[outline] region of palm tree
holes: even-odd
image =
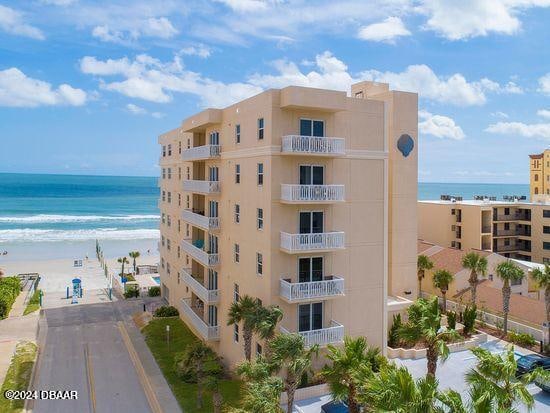
[[[262,357],[258,357],[255,361],[246,361],[239,365],[236,370],[237,374],[240,375],[244,382],[244,394],[242,398],[242,405],[243,409],[232,409],[229,413],[267,412],[265,413],[283,413],[280,404],[280,396],[284,389],[284,384],[280,377],[272,375],[274,372],[274,366],[266,362]]]
[[[429,300],[420,299],[413,303],[408,309],[408,321],[399,330],[398,334],[403,341],[410,343],[416,343],[421,340],[426,344],[427,350],[427,375],[435,377],[438,359],[446,360],[449,355],[449,351],[446,342],[459,336],[455,330],[444,330],[440,331],[441,321],[441,315],[437,296]]]
[[[521,281],[524,276],[523,270],[513,262],[508,260],[498,264],[495,270],[496,274],[503,282],[502,290],[503,302],[503,332],[506,337],[508,329],[508,317],[510,304],[511,290],[510,282],[515,281]]]
[[[478,360],[476,366],[466,374],[466,381],[470,387],[469,392],[471,396],[473,411],[512,411],[512,407],[515,402],[521,402],[531,409],[534,403],[533,397],[526,388],[527,384],[544,373],[538,369],[519,378],[515,377],[517,365],[512,345],[504,354],[493,354],[488,350],[477,346],[471,350]]]
[[[197,402],[196,400],[197,409],[202,409],[203,403],[203,389],[207,381],[208,377],[221,375],[223,371],[218,355],[211,348],[201,341],[196,341],[187,347],[182,356],[176,365],[176,370],[180,372],[189,373],[196,377],[197,387]]]
[[[266,351],[266,356],[269,357],[270,350],[271,348],[269,344],[270,342],[275,336],[276,331],[278,323],[282,320],[284,314],[282,310],[277,306],[271,306],[267,307],[260,306],[258,311],[257,318],[257,322],[255,327],[255,331],[258,335],[260,339],[264,340],[267,344]]]
[[[251,357],[252,341],[253,333],[256,329],[259,322],[258,314],[259,315],[261,306],[258,300],[247,295],[243,295],[238,301],[231,304],[228,315],[227,325],[243,323],[243,335],[244,349],[246,360],[250,361]]]
[[[212,371],[204,381],[204,387],[212,393],[212,397],[213,413],[222,413],[223,401],[223,397],[221,393],[220,388],[221,374],[212,374]]]
[[[363,383],[360,399],[362,403],[371,407],[373,411],[379,411],[401,413],[423,413],[442,412],[441,404],[448,406],[454,413],[464,411],[459,393],[439,393],[438,388],[438,382],[433,375],[415,380],[406,367],[390,364]]]
[[[486,258],[481,256],[475,252],[470,252],[463,257],[462,263],[463,267],[468,269],[471,271],[470,276],[468,281],[470,286],[471,294],[471,302],[474,306],[476,304],[478,279],[478,274],[485,275],[487,271],[487,267],[488,263]]]
[[[355,338],[345,337],[343,346],[337,346],[329,345],[327,357],[333,364],[329,366],[325,366],[322,370],[322,375],[326,380],[329,385],[332,396],[335,400],[342,400],[346,399],[348,407],[350,413],[359,413],[358,393],[361,382],[362,373],[365,369],[374,371],[378,371],[382,363],[380,357],[379,350],[370,348],[367,344],[365,337],[360,336]]]
[[[421,292],[422,280],[424,279],[425,275],[425,271],[433,269],[433,262],[425,255],[420,254],[417,258],[417,269],[418,289],[418,293],[417,298],[421,298]]]
[[[298,334],[279,334],[272,339],[269,343],[270,353],[270,362],[275,366],[277,371],[283,371],[284,375],[283,379],[284,383],[284,388],[287,393],[287,412],[292,412],[294,404],[294,395],[303,374],[308,372],[311,368],[313,357],[318,354],[318,346],[316,345],[310,348],[306,348],[304,338]]]
[[[449,288],[449,285],[453,282],[454,278],[453,274],[449,270],[439,269],[433,275],[433,284],[435,288],[439,288],[441,292],[443,301],[443,312],[446,313],[446,294]]]
[[[140,252],[138,251],[132,251],[128,254],[133,260],[133,268],[135,274],[136,272],[136,261],[140,256]]]
[[[545,264],[544,271],[540,269],[534,269],[531,273],[531,277],[536,283],[539,289],[544,288],[545,292],[546,321],[546,323],[550,323],[550,265]]]
[[[122,258],[118,258],[117,262],[122,264],[121,273],[121,277],[124,277],[124,270],[125,264],[128,264],[129,262],[127,258],[125,257],[120,257]]]

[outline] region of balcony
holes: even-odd
[[[489,234],[493,231],[491,231],[491,227],[490,225],[488,226],[482,226],[482,233],[485,234]]]
[[[286,203],[325,203],[340,202],[344,201],[344,185],[305,185],[285,184],[281,184],[281,202]]]
[[[290,234],[285,232],[281,232],[281,244],[280,248],[287,253],[297,253],[311,251],[317,252],[337,250],[345,248],[345,241],[344,232],[309,233],[303,234]]]
[[[219,181],[192,180],[185,180],[183,183],[183,190],[196,193],[209,194],[216,194],[220,192],[220,185]]]
[[[495,215],[493,217],[493,221],[512,221],[523,220],[530,221],[531,219],[529,215],[524,213],[511,213],[513,214],[509,214]]]
[[[182,270],[183,282],[188,285],[193,292],[204,302],[207,304],[211,304],[219,302],[219,290],[210,290],[205,287],[202,283],[191,275],[192,271],[190,268],[187,268]]]
[[[182,213],[182,219],[190,224],[194,226],[199,227],[207,231],[218,230],[220,226],[219,223],[219,217],[207,217],[195,210],[196,211],[186,209]]]
[[[291,283],[288,279],[280,279],[280,296],[286,301],[290,303],[306,301],[314,299],[327,299],[344,295],[344,278],[333,276],[321,281]]]
[[[345,155],[345,140],[342,138],[305,136],[297,135],[288,135],[282,137],[282,153],[289,154],[300,155],[309,154],[307,155],[330,156],[340,156]]]
[[[209,341],[219,341],[219,326],[209,326],[202,318],[197,312],[202,311],[199,308],[191,307],[189,300],[183,299],[181,307],[183,315],[187,321],[201,336],[204,340]]]
[[[185,161],[190,161],[211,159],[216,158],[220,156],[221,149],[221,145],[202,145],[204,146],[199,146],[188,149],[182,152],[182,159]]]
[[[215,253],[209,253],[200,248],[192,243],[188,240],[183,240],[181,244],[183,251],[187,253],[193,257],[197,261],[203,265],[209,267],[215,266],[219,264],[219,254]],[[195,243],[200,246],[199,241],[203,240],[200,240]]]
[[[329,327],[315,330],[297,332],[304,338],[306,346],[310,347],[316,344],[322,347],[331,344],[336,344],[342,342],[344,337],[344,326],[338,323],[333,320],[331,320]],[[285,334],[290,334],[291,332],[281,327],[281,332]]]

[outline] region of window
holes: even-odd
[[[509,215],[510,213],[510,208],[505,208],[504,211],[504,215]]]
[[[235,182],[236,184],[240,184],[241,178],[240,164],[236,164],[235,167]]]
[[[234,284],[234,302],[238,302],[240,299],[239,289],[239,285],[238,284]]]
[[[257,211],[257,229],[262,230],[263,228],[263,210],[262,208],[258,208]]]
[[[166,169],[164,168],[162,168],[162,179],[166,179]]]
[[[548,234],[550,234],[550,226],[543,226],[543,233]]]
[[[161,245],[164,246],[165,244],[165,237],[163,236],[161,236]]]
[[[171,203],[171,192],[167,192],[167,202],[170,203]]]
[[[172,146],[170,143],[168,146],[168,156],[171,156],[172,154]]]
[[[299,305],[298,316],[298,329],[300,332],[305,331],[318,330],[323,328],[323,305],[322,301],[317,303],[314,303]]]
[[[550,210],[543,210],[543,217],[545,218],[549,218],[550,216]]]
[[[264,138],[264,120],[263,118],[259,118],[257,124],[258,122],[258,138],[259,140],[263,140]]]
[[[178,206],[181,206],[181,195],[182,194],[178,193]]]
[[[186,208],[189,209],[190,207],[190,196],[188,195],[186,195]]]
[[[256,343],[256,356],[259,357],[262,355],[262,346],[258,343]]]
[[[182,145],[180,140],[178,143],[178,153],[181,154],[182,152]]]
[[[162,200],[164,203],[166,196],[166,194],[164,190],[162,192]]]
[[[166,214],[162,213],[161,220],[162,224],[165,224],[166,218],[165,220],[165,215]]]
[[[167,250],[170,250],[171,248],[171,240],[169,239],[166,240]]]
[[[522,281],[521,279],[517,280],[516,279],[512,279],[511,282],[511,286],[515,286],[522,285]]]
[[[235,136],[236,144],[239,144],[241,141],[241,129],[240,124],[236,124],[238,125],[235,125]]]
[[[258,163],[257,166],[257,184],[259,185],[263,185],[264,179],[264,170],[263,163]]]
[[[166,155],[166,146],[162,146],[162,156],[165,157]]]
[[[234,324],[234,333],[233,338],[235,343],[238,343],[239,341],[239,328],[238,324]]]
[[[161,257],[161,267],[164,268],[165,268],[165,261],[163,257]]]
[[[181,258],[181,248],[178,244],[177,251],[177,257],[180,258]]]
[[[166,216],[167,226],[170,227],[171,227],[171,219],[170,215],[168,215]]]
[[[240,206],[239,204],[235,204],[235,208],[234,215],[235,223],[240,223]]]
[[[180,219],[178,219],[178,223],[177,227],[178,229],[178,233],[181,232],[181,223]]]
[[[177,284],[180,284],[180,279],[181,275],[180,277],[180,272],[178,272],[177,275]]]
[[[186,179],[188,180],[192,179],[190,177],[190,169],[188,166],[186,169]]]
[[[308,257],[306,258],[299,258],[298,265],[298,282],[302,283],[305,282],[323,281],[323,257]]]
[[[181,167],[178,167],[178,180],[182,181],[181,180],[182,178],[182,172]]]
[[[319,165],[300,165],[299,168],[300,181],[300,185],[324,185],[324,167]]]
[[[257,268],[256,268],[258,276],[263,274],[263,257],[261,253],[256,253],[256,259],[257,263],[256,264]]]
[[[170,275],[171,272],[170,268],[170,264],[168,261],[166,264],[166,270],[168,275]]]
[[[548,250],[550,250],[550,242],[543,242],[543,249]]]
[[[324,121],[320,120],[300,119],[300,135],[305,136],[324,137]]]
[[[534,180],[535,182],[538,181],[538,174],[534,174]]]
[[[234,244],[234,261],[235,263],[239,263],[240,261],[240,248],[239,244]]]
[[[171,179],[171,168],[168,168],[167,171],[167,178],[170,179]]]
[[[535,187],[534,190],[534,194],[538,194],[539,193],[538,188],[539,187]]]

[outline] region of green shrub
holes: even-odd
[[[469,335],[473,333],[475,325],[475,321],[477,317],[477,308],[474,304],[473,306],[467,306],[464,310],[463,315],[464,333],[465,335]]]
[[[6,318],[8,316],[12,306],[20,291],[21,291],[21,287],[19,278],[15,277],[5,277],[0,279],[0,319]]]
[[[138,288],[132,287],[133,288],[129,288],[124,292],[124,296],[126,299],[130,298],[139,297],[140,293]]]
[[[392,325],[388,333],[388,346],[394,348],[398,347],[400,344],[400,340],[398,332],[402,325],[401,315],[399,314],[393,316],[393,320]]]
[[[530,334],[526,333],[521,333],[509,332],[508,335],[508,340],[513,343],[520,345],[520,346],[529,347],[536,346],[537,342]]]
[[[161,291],[159,286],[149,287],[148,293],[149,297],[157,297],[161,295]]]
[[[179,311],[173,306],[161,306],[155,310],[154,315],[156,317],[172,317],[177,316],[179,315]]]
[[[447,313],[447,325],[448,329],[456,330],[456,324],[457,316],[456,312],[450,311],[448,312]]]

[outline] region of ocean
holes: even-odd
[[[157,254],[159,216],[158,203],[159,191],[156,177],[82,176],[71,175],[17,174],[0,173],[0,252],[7,251],[7,256],[0,255],[0,260],[31,260],[75,257],[94,254],[95,240],[99,240],[108,256],[116,256],[136,249],[143,253]],[[459,195],[471,200],[474,195],[496,195],[499,199],[504,195],[529,195],[529,186],[513,184],[471,184],[419,183],[418,192],[419,199],[439,199],[440,194]]]

